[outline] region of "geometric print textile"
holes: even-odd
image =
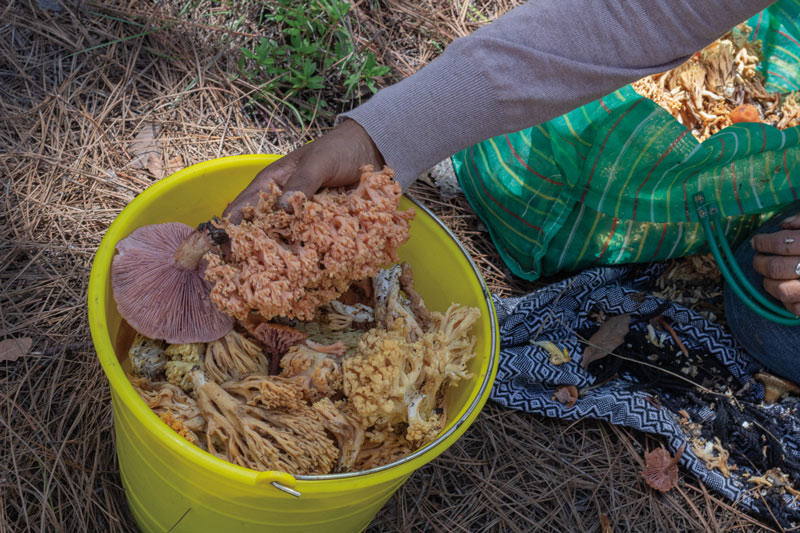
[[[694,419],[709,420],[716,415],[713,406],[699,406],[671,392],[659,392],[659,396],[669,399],[659,405],[649,400],[652,393],[642,391],[634,377],[625,374],[595,387],[595,377],[581,368],[581,356],[584,346],[576,332],[596,324],[594,317],[599,311],[608,316],[631,314],[631,331],[647,327],[648,319],[658,314],[665,318],[691,353],[702,353],[724,365],[740,386],[737,394],[756,404],[763,398],[763,387],[751,378],[761,368],[740,349],[730,333],[693,310],[650,294],[659,275],[665,271],[666,263],[655,263],[645,268],[633,266],[592,268],[519,298],[494,298],[500,329],[501,348],[498,372],[490,398],[503,406],[544,416],[565,419],[593,418],[651,433],[665,436],[672,455],[682,444],[687,445],[679,463],[709,487],[738,505],[758,514],[775,515],[785,528],[800,521],[800,503],[785,495],[777,497],[768,510],[742,474],[761,475],[765,473],[741,467],[726,478],[716,469],[709,470],[704,461],[697,458],[681,424],[680,410],[690,410]],[[795,399],[785,399],[766,408],[779,419],[784,420],[779,437],[784,452],[800,462],[800,403]],[[556,386],[573,385],[582,390],[580,399],[570,408],[552,398]],[[551,365],[549,353],[534,341],[548,341],[571,354],[571,361],[559,365]]]

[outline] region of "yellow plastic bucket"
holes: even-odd
[[[94,346],[110,384],[112,394],[117,452],[122,480],[132,513],[141,531],[166,532],[274,531],[287,532],[348,532],[364,530],[382,506],[411,473],[439,455],[459,437],[475,419],[486,400],[497,369],[498,346],[496,318],[489,294],[473,262],[451,233],[432,214],[406,197],[400,207],[414,207],[417,213],[408,243],[401,248],[400,257],[413,265],[416,286],[430,309],[444,311],[452,301],[480,308],[482,316],[477,328],[477,355],[470,367],[474,377],[448,392],[448,426],[438,439],[410,456],[389,465],[364,472],[318,476],[294,476],[278,472],[259,472],[230,464],[188,443],[167,427],[139,397],[126,378],[122,364],[126,355],[114,352],[120,341],[122,323],[114,302],[110,280],[110,269],[116,243],[140,226],[177,220],[193,226],[220,214],[227,202],[243,189],[259,170],[279,157],[274,155],[246,155],[217,159],[189,167],[153,184],[119,214],[103,239],[93,263],[89,287],[89,319]]]

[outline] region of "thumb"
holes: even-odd
[[[245,189],[229,204],[223,212],[223,217],[230,217],[230,221],[235,224],[241,223],[242,215],[242,209],[247,206],[256,206],[259,200],[260,192],[267,189],[270,183],[276,183],[281,188],[294,171],[297,165],[297,158],[294,154],[290,154],[282,157],[262,169]]]
[[[291,210],[289,199],[295,192],[300,192],[304,194],[306,198],[310,198],[326,181],[328,177],[327,174],[320,165],[309,160],[302,161],[285,183],[283,187],[283,192],[279,198],[278,203],[281,208],[287,210]]]

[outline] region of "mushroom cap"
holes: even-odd
[[[677,465],[685,449],[686,445],[685,442],[676,452],[675,458],[672,458],[668,450],[660,447],[645,454],[645,470],[641,473],[650,487],[665,493],[678,484],[678,470]]]
[[[754,375],[754,379],[760,383],[765,387],[764,398],[764,402],[769,404],[777,401],[786,394],[800,395],[800,386],[791,381],[769,373],[763,372],[759,372]]]
[[[282,356],[289,348],[304,341],[308,335],[290,326],[265,322],[258,325],[252,332],[253,336],[263,343],[266,351],[271,354]]]
[[[200,261],[196,268],[187,268],[176,263],[174,256],[179,246],[194,230],[189,226],[179,223],[166,223],[146,226],[134,230],[129,236],[117,243],[117,254],[112,261],[112,288],[119,313],[136,331],[149,338],[162,339],[174,344],[214,341],[228,333],[233,327],[234,319],[221,312],[209,299],[210,285],[202,278],[206,262]]]

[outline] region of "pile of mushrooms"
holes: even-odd
[[[783,129],[800,124],[800,91],[782,96],[777,93],[770,93],[766,90],[764,78],[757,69],[761,59],[760,43],[755,43],[747,39],[753,30],[745,24],[741,24],[691,57],[686,63],[672,70],[643,78],[633,84],[634,90],[641,95],[652,100],[672,114],[678,121],[689,129],[698,140],[702,141],[729,125],[740,122],[762,122]]]

